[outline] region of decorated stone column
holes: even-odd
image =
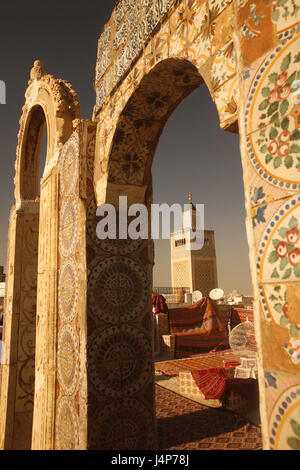
[[[35,343],[36,326],[35,322],[37,275],[38,231],[39,221],[39,203],[25,204],[12,209],[10,217],[10,228],[8,250],[7,279],[5,310],[4,331],[2,340],[4,344],[4,362],[1,366],[2,372],[0,409],[1,413],[0,429],[1,443],[1,448],[10,449],[29,449],[31,445],[34,393]]]
[[[255,303],[255,321],[259,363],[260,405],[264,449],[299,449],[300,397],[300,316],[299,312],[300,248],[300,182],[299,175],[300,149],[299,94],[300,90],[299,19],[299,8],[293,0],[284,2],[240,1],[235,3],[236,19],[235,43],[238,51],[238,67],[240,82],[240,117],[239,121],[247,213],[247,228]]]
[[[7,281],[4,321],[5,362],[1,365],[0,418],[0,444],[2,449],[30,449],[32,445],[37,448],[53,448],[53,425],[55,417],[53,410],[55,391],[56,361],[57,282],[58,204],[59,173],[58,160],[61,148],[72,132],[74,119],[79,116],[79,107],[76,95],[69,83],[47,74],[41,62],[36,61],[31,71],[29,85],[25,95],[26,99],[21,118],[16,156],[15,201],[10,218],[7,264]],[[48,131],[47,156],[40,189],[39,187],[39,162],[43,133],[46,126]]]

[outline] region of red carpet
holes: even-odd
[[[228,411],[209,408],[192,401],[166,389],[156,385],[156,410],[157,422],[158,450],[248,450],[261,449],[262,445],[260,428],[249,423],[246,419]]]

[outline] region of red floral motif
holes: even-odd
[[[289,252],[288,257],[291,265],[294,266],[298,266],[300,263],[300,248],[295,247]]]
[[[202,39],[208,39],[215,34],[215,21],[218,16],[220,13],[220,8],[216,6],[209,10],[209,14],[204,16],[204,20],[202,21],[202,25],[200,30]]]
[[[193,26],[196,12],[192,9],[193,7],[193,1],[189,1],[188,4],[187,8],[183,7],[180,8],[178,12],[178,17],[177,26],[176,26],[179,36],[179,37],[183,37],[186,33],[188,29],[189,26]]]
[[[282,144],[279,148],[278,151],[279,158],[280,157],[282,158],[288,155],[290,150],[290,145],[287,143]]]
[[[278,94],[277,89],[274,88],[270,93],[268,98],[269,104],[272,104],[278,101]]]
[[[286,301],[285,304],[283,306],[282,310],[284,315],[288,318],[288,304]]]
[[[279,136],[279,141],[282,142],[288,142],[290,139],[290,132],[288,130],[284,130]]]
[[[298,218],[294,216],[291,216],[287,226],[282,226],[278,229],[276,238],[274,238],[272,243],[274,248],[270,253],[268,260],[270,264],[276,264],[271,275],[272,280],[281,278],[285,280],[289,279],[293,276],[298,279],[300,279],[300,249],[299,245],[300,237],[300,230]],[[279,292],[280,290],[280,286],[276,286],[274,291]],[[285,296],[284,301],[285,302],[289,301]],[[283,300],[281,296],[280,300]]]
[[[288,250],[285,242],[284,241],[280,241],[277,245],[276,248],[276,252],[277,254],[280,258],[284,258],[287,254]]]
[[[276,140],[271,141],[271,142],[268,147],[268,152],[272,155],[277,155],[282,158],[285,157],[289,154],[290,150],[290,133],[288,130],[284,130],[278,137],[278,139]]]
[[[288,73],[286,72],[282,72],[277,78],[276,83],[275,81],[275,85],[276,87],[280,87],[284,85],[285,85],[286,81],[288,77]]]
[[[277,154],[278,150],[278,145],[276,141],[274,139],[269,145],[268,150],[271,155],[273,155]]]
[[[272,104],[278,101],[283,101],[287,99],[291,91],[291,86],[290,84],[286,84],[286,82],[288,78],[288,73],[286,72],[282,72],[277,78],[277,79],[274,84],[274,86],[270,93],[268,97],[269,104]]]
[[[300,233],[298,229],[296,228],[291,228],[287,233],[287,239],[288,243],[293,245],[298,242],[300,235]]]

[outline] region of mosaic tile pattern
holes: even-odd
[[[215,34],[216,20],[232,1],[225,1],[199,2],[195,0],[181,0],[169,19],[160,29],[160,37],[155,38],[153,34],[162,19],[176,1],[174,0],[157,0],[149,2],[146,0],[141,2],[141,10],[138,2],[133,3],[129,1],[119,2],[113,13],[112,20],[115,24],[115,36],[111,41],[107,28],[99,39],[98,55],[95,80],[96,88],[96,112],[99,110],[114,87],[122,78],[137,58],[143,45],[148,43],[148,39],[152,41],[152,50],[148,53],[161,60],[165,58],[164,51],[167,42],[169,57],[176,56],[187,56],[198,67],[203,66],[211,55],[211,42]],[[113,62],[113,77],[107,79],[110,72],[110,57],[106,58],[105,54],[101,52],[105,44],[110,50],[112,40],[113,50],[118,52]],[[163,27],[167,32],[170,24],[170,32],[169,37],[163,37],[162,32]]]
[[[59,382],[63,389],[66,395],[73,395],[76,388],[78,384],[79,372],[79,356],[78,358],[79,351],[78,342],[76,333],[70,325],[65,325],[60,331],[58,337],[58,366]]]
[[[77,445],[78,439],[78,425],[79,425],[76,411],[74,407],[66,397],[64,397],[58,402],[57,413],[57,419],[58,425],[56,425],[56,436],[55,445],[56,449],[63,450],[75,450]]]
[[[60,270],[59,287],[59,308],[60,314],[64,322],[66,323],[70,322],[74,319],[76,312],[78,297],[78,277],[77,272],[76,265],[69,260],[64,263]]]
[[[197,74],[193,66],[170,59],[152,70],[144,79],[136,93],[131,98],[120,117],[117,129],[115,133],[110,158],[109,181],[119,184],[128,184],[143,185],[145,178],[145,169],[153,157],[158,138],[165,123],[166,118],[183,98],[189,94],[193,89],[201,83],[201,76]]]
[[[295,0],[280,1],[274,2],[273,1],[272,21],[276,26],[277,34],[279,34],[298,24],[300,20],[300,7]]]
[[[141,402],[134,399],[124,399],[113,402],[104,407],[97,416],[95,423],[90,432],[89,439],[91,444],[91,449],[104,450],[118,449],[129,450],[135,450],[142,449],[149,450],[153,448],[153,438],[151,432],[153,425],[153,417],[145,405]]]
[[[78,222],[78,209],[76,200],[73,195],[71,195],[65,199],[62,206],[60,224],[60,249],[64,256],[67,256],[74,252],[75,246],[77,242],[78,238],[78,230],[77,226]]]
[[[97,316],[109,323],[126,323],[136,318],[144,309],[149,294],[146,276],[140,266],[129,258],[111,257],[103,260],[103,262],[96,266],[89,276],[89,287],[90,295],[89,302],[94,311],[97,311]]]
[[[76,401],[78,396],[80,371],[79,354],[79,333],[77,328],[78,314],[78,300],[80,289],[78,279],[78,264],[77,245],[79,238],[79,212],[78,203],[79,181],[79,147],[80,143],[78,133],[74,132],[69,140],[62,149],[60,162],[61,172],[60,177],[61,181],[60,190],[61,203],[59,227],[59,259],[60,257],[58,292],[58,309],[59,317],[58,321],[57,360],[56,399],[55,440],[55,448],[59,450],[71,450],[78,449],[79,443],[79,416]]]
[[[113,398],[129,397],[139,392],[149,381],[152,371],[152,348],[149,341],[142,332],[130,326],[124,325],[120,327],[112,327],[104,330],[93,339],[89,347],[89,366],[88,371],[91,382],[96,390],[102,395]],[[103,374],[103,369],[108,372]]]
[[[87,296],[88,301],[87,326],[88,399],[89,409],[88,449],[115,449],[130,449],[153,448],[154,428],[153,375],[151,332],[151,298],[148,266],[149,260],[147,240],[100,240],[96,235],[96,228],[100,218],[96,216],[96,203],[93,188],[93,165],[89,164],[87,170],[87,222],[86,226],[87,248],[87,269],[88,273]],[[127,122],[121,128],[116,145],[120,152],[123,133],[127,133]],[[130,134],[128,138],[134,144],[134,139]],[[92,133],[90,143],[94,138]]]

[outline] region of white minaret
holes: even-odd
[[[171,233],[171,261],[172,287],[189,287],[191,292],[196,290],[200,290],[204,296],[207,296],[212,289],[218,287],[217,276],[217,271],[214,232],[213,230],[204,230],[204,245],[202,249],[198,250],[193,250],[189,249],[189,240],[184,232],[183,227],[189,227],[194,230],[196,226],[196,209],[192,201],[192,196],[189,192],[189,208],[183,214],[183,225],[182,229],[176,232]]]

